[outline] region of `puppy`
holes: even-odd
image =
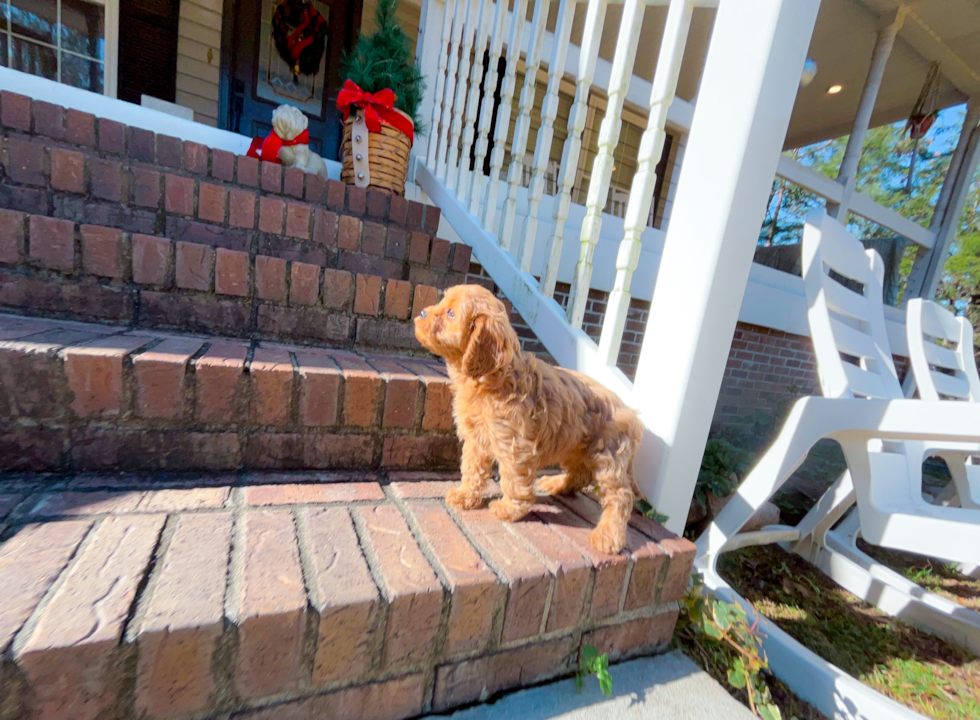
[[[537,487],[550,494],[567,494],[596,483],[603,511],[599,522],[588,539],[600,553],[618,553],[625,545],[626,527],[634,502],[633,460],[642,436],[642,426],[636,413],[613,393],[583,374],[551,366],[522,351],[502,302],[482,286],[465,285],[448,288],[442,301],[424,310],[415,320],[415,336],[427,350],[445,359],[453,387],[455,424],[462,443],[462,483],[448,492],[446,503],[465,510],[482,505],[484,488],[490,479],[494,460],[498,465],[503,498],[490,503],[491,512],[500,520],[517,521],[527,515],[535,501],[535,481],[539,470],[558,463],[563,474],[542,478]]]

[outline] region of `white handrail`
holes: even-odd
[[[854,192],[851,196],[848,210],[891,230],[924,248],[931,248],[935,243],[936,237],[934,232],[906,218],[895,211],[880,204],[858,192]],[[832,204],[839,205],[844,201],[844,186],[835,180],[819,173],[788,156],[781,155],[777,167],[777,176],[825,199]]]

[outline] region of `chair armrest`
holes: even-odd
[[[935,402],[905,399],[887,400],[837,399],[812,397],[799,400],[791,412],[785,427],[790,428],[791,418],[804,436],[811,437],[819,435],[814,441],[827,437],[840,441],[868,440],[873,439],[980,443],[980,404],[971,403]]]

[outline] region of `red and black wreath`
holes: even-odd
[[[274,43],[280,55],[290,66],[294,75],[311,75],[317,71],[326,46],[327,22],[309,0],[282,0],[274,9],[271,25]]]

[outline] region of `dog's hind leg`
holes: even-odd
[[[607,450],[594,457],[594,475],[599,491],[599,498],[603,511],[598,523],[589,536],[590,544],[600,553],[615,554],[621,551],[625,544],[627,524],[633,508],[634,497],[628,473],[628,465],[629,459],[612,451]]]
[[[461,509],[475,509],[484,503],[483,492],[491,477],[493,458],[485,449],[471,441],[464,441],[462,449],[461,476],[461,484],[449,490],[446,496],[447,505]]]
[[[550,495],[563,495],[573,493],[589,485],[593,479],[592,471],[583,464],[562,464],[563,473],[541,477],[538,481],[538,489]]]

